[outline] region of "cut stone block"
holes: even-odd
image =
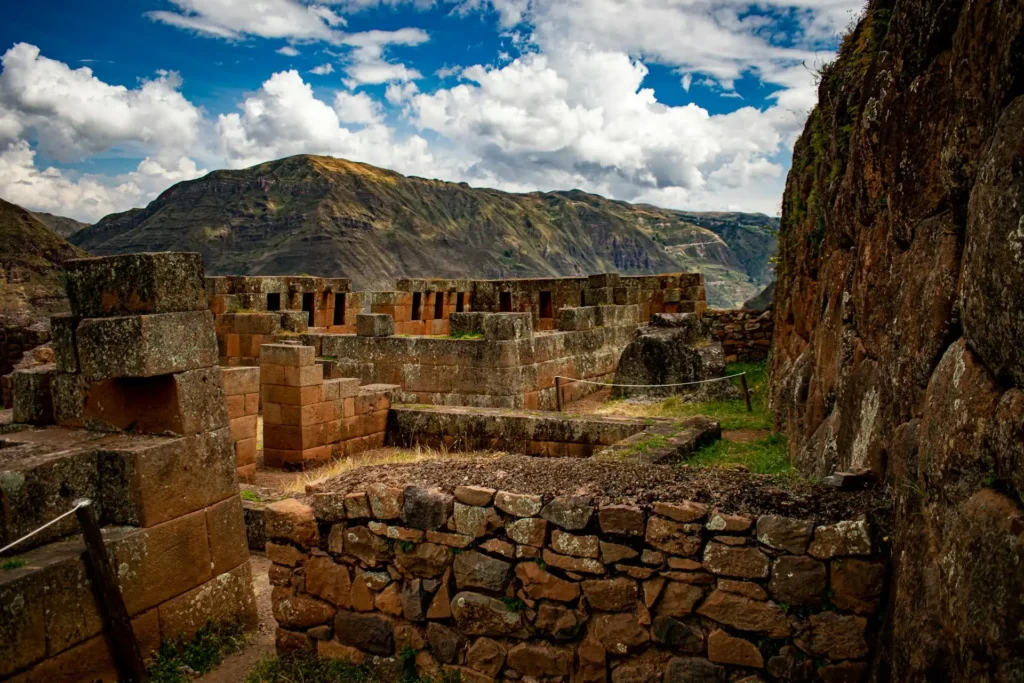
[[[596,315],[595,307],[587,306],[589,307],[564,307],[559,310],[558,325],[558,329],[562,331],[580,331],[593,329],[595,325]]]
[[[30,424],[52,424],[54,420],[53,402],[51,392],[51,380],[57,368],[53,363],[33,368],[15,371],[12,379],[13,399],[13,418],[15,422]]]
[[[65,315],[52,316],[50,320],[51,338],[51,344],[53,349],[57,370],[61,372],[78,372],[78,365],[75,332],[80,320],[77,316]]]
[[[311,346],[305,346],[294,344],[265,344],[260,347],[260,365],[274,365],[294,367],[311,366],[315,364],[315,349]]]
[[[616,273],[603,273],[590,275],[589,274],[587,283],[588,289],[607,288],[613,288],[620,285],[620,274]]]
[[[237,494],[234,448],[228,428],[182,438],[151,437],[134,435],[118,435],[103,441],[98,447],[97,457],[102,485],[101,500],[104,520],[108,523],[150,527],[219,502]]]
[[[375,313],[369,314],[357,314],[356,319],[357,336],[372,337],[386,337],[394,334],[394,320],[391,315]]]
[[[531,313],[491,313],[483,316],[483,332],[486,340],[514,340],[532,337],[533,333]]]
[[[84,318],[206,310],[207,306],[202,258],[198,253],[163,252],[130,254],[105,257],[69,260],[65,264],[67,275],[67,291],[73,313]]]
[[[221,372],[225,396],[233,396],[259,392],[260,380],[260,369],[256,367],[235,367],[233,368],[222,368]]]
[[[302,311],[285,311],[280,313],[280,325],[283,330],[294,332],[306,332],[308,329],[308,314]]]
[[[76,334],[79,364],[86,379],[92,381],[122,377],[149,377],[218,365],[218,351],[212,313],[207,310],[189,312],[87,319],[79,324]]]
[[[483,321],[486,314],[482,312],[456,312],[450,314],[448,318],[450,334],[454,336],[465,334],[483,333]]]

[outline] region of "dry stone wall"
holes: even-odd
[[[662,681],[680,683],[745,679],[861,681],[878,636],[877,614],[885,593],[886,566],[874,551],[867,522],[852,520],[829,524],[772,515],[753,517],[728,514],[695,502],[595,506],[586,498],[549,498],[471,486],[457,487],[451,495],[432,490],[374,485],[348,493],[317,493],[306,504],[291,499],[267,506],[266,529],[278,652],[313,651],[321,657],[369,664],[394,677],[406,667],[425,677],[459,676],[464,680]]]
[[[727,362],[745,362],[767,360],[770,351],[773,328],[773,317],[771,311],[757,311],[741,309],[728,310],[708,309],[704,314],[704,319],[708,324],[713,335],[723,345]]]

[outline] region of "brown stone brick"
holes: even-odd
[[[319,532],[312,508],[294,499],[286,499],[269,504],[265,509],[266,527],[266,534],[268,539],[281,539],[289,541],[303,547],[316,547],[319,543]]]
[[[299,450],[277,449],[264,446],[264,465],[267,467],[281,468],[292,465],[302,465],[304,462],[303,455],[303,451]]]
[[[320,385],[300,387],[293,387],[264,384],[261,389],[263,402],[277,403],[296,406],[302,406],[321,402],[321,396],[322,390]]]
[[[305,387],[303,386],[319,385],[323,383],[323,366],[318,364],[298,367],[285,366],[285,380],[284,385]]]
[[[261,386],[266,385],[286,386],[285,373],[285,366],[266,362],[261,362],[260,369],[260,382]]]
[[[754,643],[728,634],[724,631],[717,629],[708,635],[708,658],[713,662],[753,668],[763,668],[764,664],[763,656]]]
[[[222,573],[198,587],[163,603],[158,608],[162,638],[169,641],[181,636],[187,640],[192,638],[198,630],[209,622],[218,623],[238,622],[247,630],[254,630],[258,624],[258,619],[253,591],[250,564],[246,561],[229,571]]]
[[[237,442],[242,440],[255,438],[257,429],[257,416],[242,416],[230,420],[230,426],[232,439]]]
[[[206,523],[206,510],[200,510],[134,533],[114,543],[110,550],[128,613],[135,615],[212,579],[210,551]]]
[[[263,363],[294,367],[313,366],[315,362],[315,349],[310,346],[302,346],[286,344],[265,344],[260,348],[261,367]]]
[[[280,626],[290,629],[302,629],[329,623],[335,614],[335,608],[328,603],[303,594],[296,594],[292,587],[273,587],[271,594],[273,616]]]
[[[255,438],[246,439],[235,443],[235,462],[236,468],[243,467],[251,465],[255,465],[257,452],[257,439]]]
[[[270,402],[263,402],[263,421],[265,425],[282,424],[281,420],[282,416],[281,414],[282,408],[281,404]]]
[[[239,482],[250,483],[254,481],[256,470],[256,463],[251,463],[251,464],[240,466],[236,468],[236,472]]]
[[[226,401],[228,416],[229,419],[233,419],[245,416],[245,397],[242,395],[235,395],[233,396],[226,396]]]
[[[306,566],[306,589],[309,593],[327,601],[340,608],[351,609],[351,580],[348,567],[334,562],[328,557],[315,557]]]
[[[259,411],[259,401],[260,395],[258,390],[255,392],[245,394],[245,415],[257,415]]]
[[[211,561],[213,565],[212,571],[213,575],[219,575],[234,569],[248,560],[248,550],[243,510],[240,497],[235,495],[206,509]]]
[[[108,522],[150,527],[218,502],[237,493],[234,450],[228,428],[176,439],[129,435],[120,435],[106,439],[97,452],[100,475],[104,483],[103,516]]]
[[[231,396],[242,395],[254,393],[258,393],[259,389],[261,372],[260,368],[248,367],[237,367],[239,368],[222,369],[222,376],[225,396]]]

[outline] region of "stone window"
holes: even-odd
[[[281,297],[280,293],[267,293],[267,311],[279,311],[281,308]]]
[[[333,325],[345,325],[346,293],[335,293],[334,306],[334,314]]]
[[[500,301],[499,312],[512,312],[512,297],[511,292],[500,292]]]
[[[539,294],[540,311],[539,316],[541,318],[548,319],[553,318],[553,313],[552,296],[550,291],[541,291]]]
[[[442,319],[444,316],[444,306],[445,292],[435,292],[434,307],[434,319]]]
[[[414,292],[412,296],[412,303],[411,320],[416,321],[421,320],[421,302],[422,296],[420,292]]]
[[[315,326],[314,315],[314,293],[302,293],[302,310],[307,312],[308,320],[308,326],[312,327]]]
[[[581,307],[586,306],[586,302],[585,289],[580,291],[580,305]]]
[[[465,292],[458,292],[456,298],[456,312],[464,312],[465,308]]]

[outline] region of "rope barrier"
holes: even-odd
[[[558,376],[559,379],[577,383],[584,383],[609,387],[642,388],[665,388],[694,385],[730,379],[743,376],[747,373],[742,372],[726,376],[682,383],[657,385],[633,384],[618,384],[592,381],[561,376]]]
[[[76,512],[80,508],[88,504],[88,500],[83,499],[76,502],[73,508],[39,527],[31,532],[0,549],[0,555],[41,531]]]

